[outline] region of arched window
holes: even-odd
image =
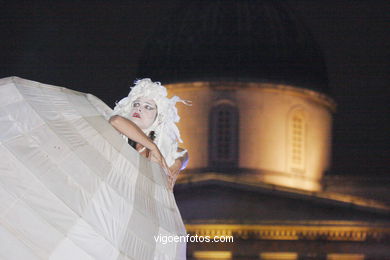
[[[218,171],[220,170],[225,171],[236,168],[238,164],[238,109],[234,106],[230,104],[221,104],[213,107],[210,116],[210,123],[209,164],[212,169]]]
[[[304,173],[305,168],[306,140],[307,129],[306,125],[306,121],[303,109],[299,108],[293,110],[290,114],[288,120],[288,165],[289,171],[295,173],[300,174]]]

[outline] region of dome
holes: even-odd
[[[308,30],[300,21],[288,6],[280,1],[226,0],[212,0],[208,1],[185,1],[178,7],[166,22],[159,26],[154,34],[150,37],[139,62],[138,77],[150,77],[166,84],[170,83],[209,80],[220,80],[281,83],[307,88],[321,92],[328,93],[328,84],[326,66],[321,52],[317,44]]]

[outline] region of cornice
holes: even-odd
[[[234,239],[251,240],[317,240],[340,241],[353,241],[357,242],[374,241],[390,241],[390,223],[375,224],[364,222],[350,222],[346,221],[334,222],[325,221],[309,222],[300,221],[294,222],[290,221],[285,223],[281,222],[256,224],[251,225],[249,224],[186,224],[186,229],[189,234],[193,235],[214,237],[217,236],[233,236]]]
[[[373,212],[390,213],[390,206],[387,205],[378,201],[367,199],[355,196],[337,193],[333,192],[319,191],[318,192],[302,190],[280,186],[257,181],[253,174],[241,174],[237,175],[209,172],[205,173],[186,173],[180,176],[176,183],[175,190],[177,191],[184,190],[188,187],[205,185],[219,183],[223,185],[233,186],[241,189],[254,191],[265,192],[269,193],[274,192],[288,196],[310,198],[310,199],[343,205],[349,208],[357,208]]]
[[[200,90],[205,88],[215,90],[233,90],[252,89],[258,91],[278,93],[282,93],[287,95],[299,97],[306,98],[312,101],[325,107],[333,113],[337,110],[337,105],[335,101],[329,96],[325,94],[312,90],[300,87],[290,85],[270,83],[256,82],[237,82],[223,81],[219,82],[199,81],[194,82],[190,82],[176,83],[166,84],[167,89],[174,91],[178,93],[184,91],[189,91]]]

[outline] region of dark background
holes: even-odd
[[[141,55],[145,44],[154,31],[173,12],[180,0],[154,1],[16,1],[0,2],[0,77],[16,76],[44,83],[61,86],[96,95],[112,107],[116,101],[128,94],[129,88],[136,76],[137,62]],[[311,31],[321,47],[325,57],[332,96],[338,104],[338,109],[335,113],[333,147],[333,166],[329,175],[351,175],[367,177],[384,177],[388,175],[390,153],[389,142],[389,115],[390,1],[355,1],[340,0],[336,1],[288,0],[289,4],[303,20]]]

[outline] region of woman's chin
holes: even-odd
[[[129,119],[139,127],[142,128],[141,125],[142,127],[142,123],[140,119],[141,118],[134,117],[132,117]]]
[[[146,125],[141,122],[137,120],[132,120],[141,130],[145,130],[149,127],[148,126],[144,126]]]
[[[148,124],[146,125],[144,121],[145,120],[140,119],[142,118],[132,117],[130,120],[137,125],[140,129],[145,130],[149,128],[154,123]]]

